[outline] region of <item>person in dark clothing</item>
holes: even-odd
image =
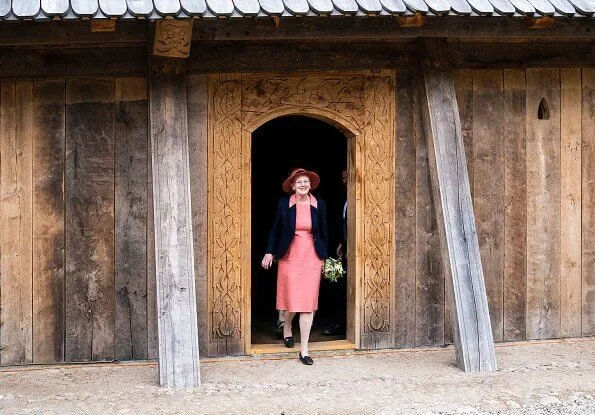
[[[323,330],[322,334],[330,336],[345,334],[346,322],[346,304],[347,282],[347,273],[346,275],[331,286],[332,294],[336,300],[333,309],[333,316],[334,322],[328,327]],[[346,271],[347,228],[347,201],[345,200],[341,210],[342,214],[341,221],[341,240],[336,249],[337,257],[342,259],[343,267]],[[342,178],[342,182],[345,188],[347,187],[348,173],[346,169],[341,172]]]

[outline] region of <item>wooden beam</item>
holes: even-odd
[[[501,41],[497,42],[449,41],[448,47],[449,59],[451,65],[461,68],[502,68],[506,69],[536,67],[542,68],[547,67],[570,67],[595,66],[595,49],[592,41],[553,41],[509,42]]]
[[[153,194],[158,327],[159,339],[159,362],[160,384],[167,387],[192,387],[200,385],[199,357],[192,229],[186,94],[184,63],[181,59],[151,57],[149,64],[150,132]]]
[[[351,40],[412,39],[423,37],[447,37],[451,39],[496,40],[511,39],[558,40],[595,39],[595,19],[583,18],[569,19],[555,18],[555,29],[531,30],[522,19],[514,19],[503,17],[470,18],[466,16],[425,16],[423,27],[401,29],[398,20],[391,16],[378,16],[372,19],[355,17],[333,19],[307,18],[279,18],[279,25],[267,18],[213,19],[194,19],[194,26],[192,37],[193,41],[228,40],[286,40],[290,39],[314,41],[321,40],[333,40],[344,41],[347,35]],[[112,45],[124,43],[148,43],[150,37],[149,20],[129,21],[119,20],[117,24],[117,30],[112,32],[90,32],[88,22],[82,21],[38,22],[24,21],[0,24],[0,46],[17,45],[68,45],[93,44]]]
[[[147,20],[139,21],[127,21],[119,20],[117,24],[117,31],[103,32],[91,32],[89,21],[56,21],[42,22],[24,21],[7,23],[3,21],[0,25],[0,46],[17,45],[65,45],[96,44],[100,43],[104,45],[108,44],[135,43],[148,43],[149,25]]]
[[[453,297],[452,317],[457,364],[464,372],[489,371],[497,370],[485,287],[475,223],[461,127],[452,74],[446,56],[447,45],[444,39],[420,41],[421,58],[419,65],[420,91],[425,131],[428,146],[432,186],[441,244],[443,261],[447,278],[452,278]]]
[[[46,48],[34,49],[14,47],[0,47],[0,79],[9,79],[14,78],[18,79],[29,78],[37,81],[43,78],[56,78],[61,79],[74,77],[81,78],[130,76],[145,76],[147,69],[147,57],[148,53],[146,47],[132,46],[104,48]]]
[[[409,39],[441,37],[452,39],[492,40],[513,39],[557,40],[568,39],[595,39],[595,19],[556,19],[555,29],[535,30],[529,29],[523,20],[500,17],[471,18],[467,16],[425,16],[423,27],[401,28],[398,20],[391,16],[378,16],[374,18],[365,18],[349,17],[334,19],[306,18],[281,18],[281,23],[277,28],[267,19],[230,19],[196,20],[193,33],[193,40],[218,40],[227,41],[250,40],[307,40],[311,42],[322,40],[331,40],[344,41],[346,37],[352,40],[372,40]]]
[[[341,42],[332,42],[275,41],[277,42],[203,42],[195,45],[194,51],[188,59],[186,65],[189,71],[201,73],[274,72],[294,72],[298,70],[335,70],[374,69],[404,67],[414,69],[416,64],[415,53],[417,44],[413,41],[378,42],[360,43],[355,48],[353,42],[349,41]]]

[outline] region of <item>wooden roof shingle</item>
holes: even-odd
[[[67,20],[85,18],[119,18],[123,19],[138,18],[160,19],[169,16],[179,18],[255,17],[276,16],[308,16],[329,15],[333,16],[406,15],[417,13],[432,15],[495,16],[530,16],[579,17],[592,16],[595,12],[595,0],[11,0],[0,0],[0,20],[44,20],[59,18]]]

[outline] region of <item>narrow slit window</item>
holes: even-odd
[[[545,98],[542,98],[539,104],[538,109],[538,119],[543,120],[548,120],[549,118],[549,107]]]

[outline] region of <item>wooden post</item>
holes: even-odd
[[[183,59],[151,57],[149,64],[150,131],[154,216],[155,254],[157,289],[157,306],[158,320],[160,385],[167,387],[193,387],[200,385],[196,298],[195,293],[189,162],[185,74]]]
[[[443,262],[447,278],[452,278],[452,286],[454,303],[451,309],[457,364],[464,372],[496,371],[496,364],[488,306],[475,223],[461,127],[452,74],[446,56],[446,41],[442,39],[427,39],[420,43],[421,58],[419,64],[420,90],[426,139],[428,146],[432,186],[441,244]]]

